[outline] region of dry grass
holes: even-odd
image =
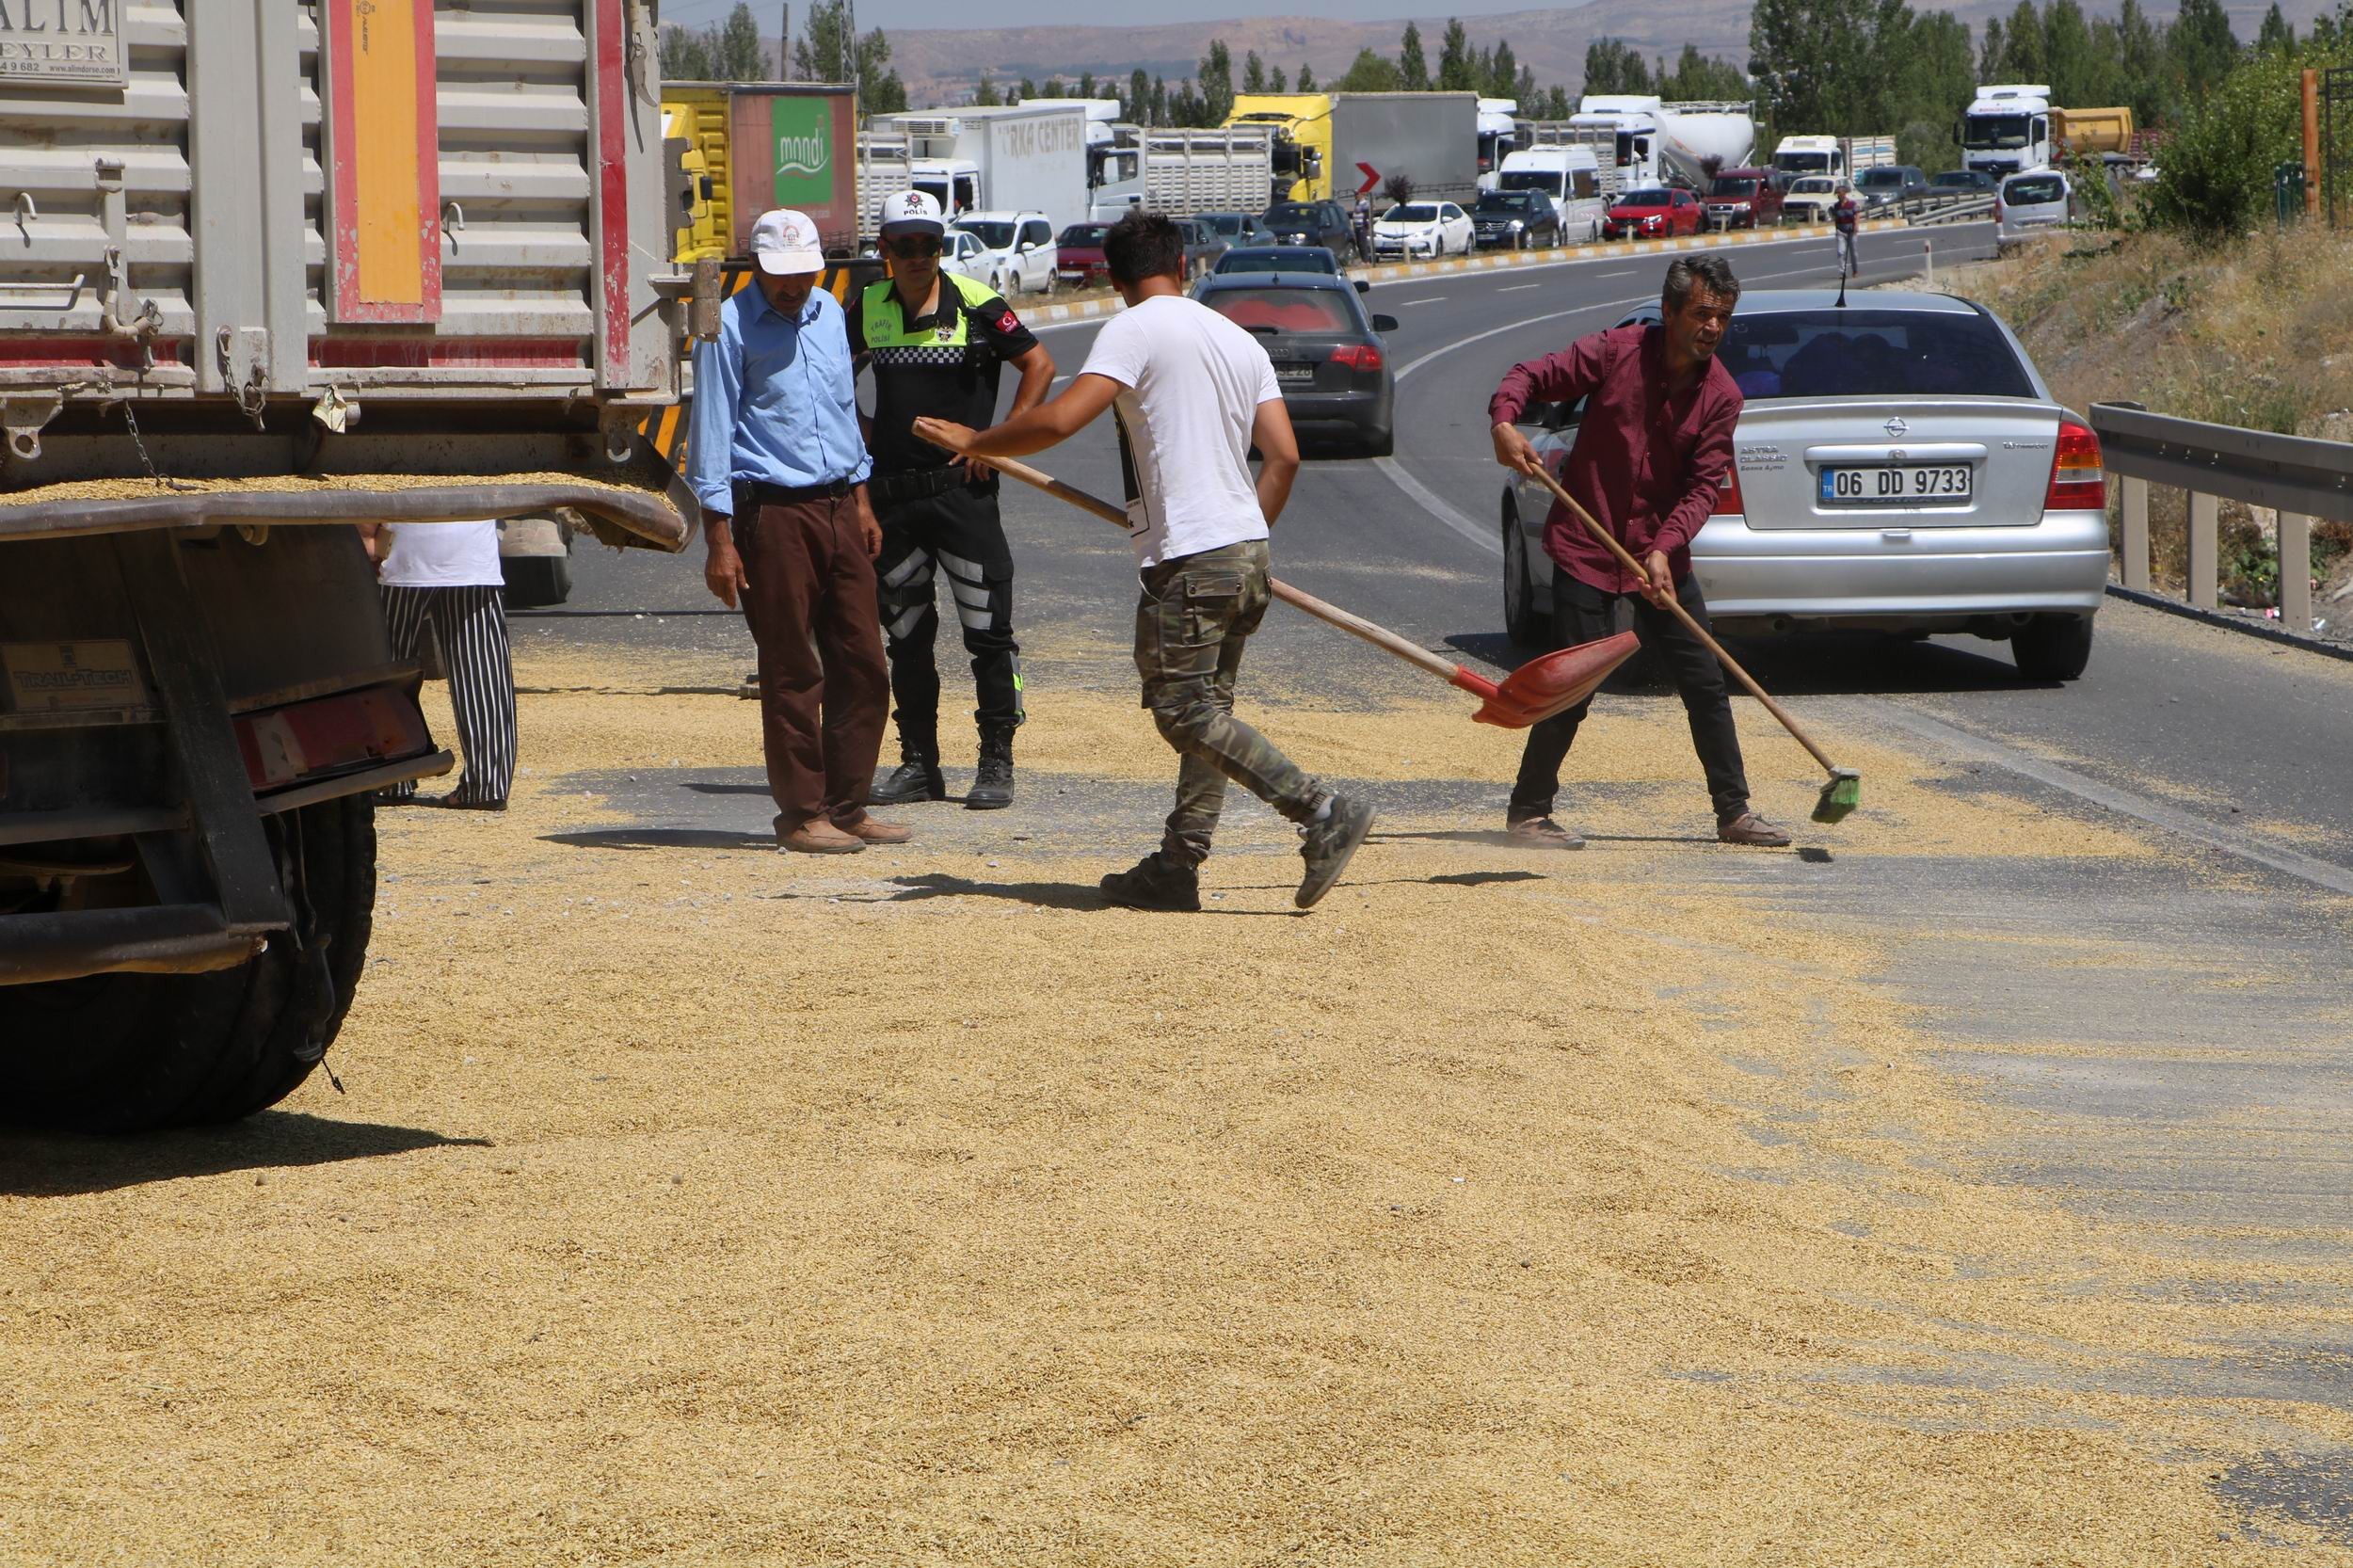
[[[1623,842],[1563,857],[1410,835],[1481,824],[1401,818],[1314,916],[1287,917],[1297,865],[1279,822],[1241,808],[1208,879],[1219,913],[1186,920],[1100,910],[1072,895],[1104,868],[1010,840],[983,857],[926,845],[824,864],[757,852],[568,846],[543,837],[609,824],[601,802],[549,787],[560,769],[752,760],[752,711],[734,700],[568,691],[524,699],[525,783],[507,818],[411,811],[384,819],[389,869],[375,963],[336,1057],[352,1096],[312,1083],[273,1137],[334,1148],[339,1124],[372,1123],[485,1141],[261,1168],[234,1157],[266,1128],[128,1151],[54,1139],[20,1144],[0,1210],[0,1364],[15,1397],[0,1435],[0,1558],[13,1563],[2232,1563],[2273,1560],[2204,1480],[2255,1446],[2353,1441],[2353,1420],[2317,1401],[2193,1400],[2126,1390],[2118,1369],[2261,1328],[2267,1308],[2169,1295],[2182,1256],[1979,1170],[2002,1120],[1933,1064],[1865,943],[1685,874],[1719,848]],[[1866,809],[1836,831],[1837,854],[2148,855],[2131,837],[1940,788],[1916,764],[1837,736],[1869,774]],[[1269,726],[1314,765],[1367,776],[1507,778],[1514,744],[1437,698],[1352,713],[1285,708]],[[1614,788],[1588,825],[1641,834],[1704,811],[1673,699],[1609,698],[1577,754],[1583,776]],[[1163,778],[1169,760],[1125,693],[1034,692],[1026,766]],[[1802,758],[1750,729],[1761,797],[1811,796]],[[648,676],[536,660],[524,680],[564,689]]]

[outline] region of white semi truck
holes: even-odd
[[[1744,166],[1755,149],[1755,123],[1751,104],[1732,102],[1667,102],[1655,95],[1616,94],[1584,96],[1571,125],[1610,135],[1614,149],[1614,164],[1625,186],[1678,184],[1705,192],[1718,170]]]
[[[1982,85],[1964,116],[1961,138],[1965,168],[1984,170],[1997,181],[2008,174],[2048,167],[2053,157],[2057,116],[2050,103],[2050,88],[2041,84]]]
[[[920,188],[936,196],[950,219],[968,210],[1042,212],[1056,230],[1089,216],[1089,112],[1084,100],[1049,100],[1018,104],[877,116],[872,130],[859,138],[862,227],[871,229],[880,200],[897,190]]]
[[[1849,180],[1864,169],[1897,163],[1896,139],[1892,136],[1847,136],[1795,135],[1782,137],[1776,146],[1771,167],[1792,179],[1814,174]]]
[[[15,205],[0,262],[0,1119],[115,1132],[236,1118],[273,1103],[305,1080],[331,1044],[362,977],[376,889],[375,791],[452,767],[422,716],[417,664],[394,660],[357,520],[424,524],[570,508],[608,542],[680,549],[688,523],[639,462],[638,422],[675,400],[691,282],[671,260],[682,186],[641,65],[657,54],[652,15],[621,0],[473,0],[457,15],[421,0],[168,0],[50,11],[72,44],[0,73],[0,185]]]

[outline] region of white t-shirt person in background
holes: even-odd
[[[465,808],[504,810],[512,785],[518,748],[516,701],[505,622],[496,520],[425,523],[362,523],[359,528],[376,569],[394,659],[412,660],[428,627],[448,680],[464,769],[456,786],[446,795],[418,803]],[[378,792],[380,804],[419,801],[413,780]]]
[[[1198,866],[1209,853],[1227,778],[1242,784],[1301,827],[1306,870],[1294,902],[1308,908],[1331,888],[1370,827],[1372,808],[1321,786],[1231,711],[1241,653],[1270,601],[1268,533],[1285,506],[1299,468],[1298,445],[1266,352],[1253,335],[1183,294],[1183,238],[1166,216],[1138,211],[1119,220],[1103,241],[1108,271],[1127,309],[1102,328],[1085,365],[1060,395],[983,433],[941,420],[917,420],[916,434],[948,450],[984,456],[1023,456],[1060,443],[1112,408],[1119,427],[1130,535],[1141,574],[1135,648],[1144,705],[1181,759],[1176,801],[1159,851],[1100,883],[1111,902],[1145,909],[1198,910]],[[1263,458],[1255,481],[1246,458],[1254,444]]]

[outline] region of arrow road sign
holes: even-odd
[[[1375,189],[1380,183],[1381,179],[1379,171],[1368,164],[1360,161],[1354,166],[1365,175],[1365,182],[1357,190],[1355,194],[1360,197],[1367,195]]]

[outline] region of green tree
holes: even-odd
[[[1017,104],[1042,95],[1035,83],[1030,78],[1024,76],[1019,79],[1017,85],[1009,96],[1011,102]]]
[[[2114,62],[2095,54],[2089,24],[2078,0],[2049,0],[2041,21],[2049,73],[2045,79],[2052,88],[2055,101],[2064,105],[2105,105],[2114,101]]]
[[[1479,82],[1467,31],[1459,19],[1449,18],[1442,39],[1438,63],[1436,86],[1439,90],[1452,91],[1476,90]]]
[[[2254,47],[2261,52],[2271,53],[2293,52],[2297,46],[2295,29],[2284,18],[2278,0],[2274,0],[2262,20]]]
[[[1981,81],[1992,82],[2001,74],[2007,43],[2001,20],[1997,15],[1987,20],[1979,58],[1977,75]]]
[[[1686,43],[1672,73],[1662,67],[1657,75],[1657,92],[1672,101],[1693,102],[1738,102],[1751,97],[1751,88],[1744,73],[1728,60],[1704,56],[1695,44]]]
[[[1881,114],[1885,89],[1885,62],[1898,56],[1881,44],[1882,30],[1896,31],[1898,48],[1911,16],[1902,0],[1884,8],[1869,0],[1757,0],[1752,12],[1750,73],[1773,124],[1798,132],[1848,135],[1883,133],[1887,128]]]
[[[713,48],[713,79],[731,81],[764,81],[772,78],[770,56],[762,45],[753,13],[745,0],[739,0],[720,28]]]
[[[1304,62],[1300,69],[1297,84],[1294,90],[1301,94],[1310,93],[1320,90],[1310,65]]]
[[[1273,69],[1270,79],[1268,90],[1274,94],[1283,94],[1289,90],[1287,72],[1278,66]]]
[[[972,103],[977,106],[996,106],[1002,104],[1003,99],[988,73],[984,70],[978,79]]]
[[[666,24],[660,31],[660,68],[664,80],[712,80],[714,73],[710,42],[705,34],[678,24]]]
[[[1243,72],[1242,92],[1249,94],[1259,94],[1267,91],[1268,82],[1266,66],[1257,52],[1253,50],[1246,54]]]
[[[2001,67],[2000,81],[2020,84],[2048,83],[2047,49],[2043,26],[2032,0],[2020,0],[2006,24],[2006,45]]]
[[[2341,43],[2337,55],[2259,52],[2233,70],[2184,112],[2168,140],[2146,210],[2151,222],[2217,241],[2243,233],[2271,212],[2270,172],[2276,165],[2301,157],[2300,68],[2345,62]]]
[[[1388,91],[1401,90],[1401,80],[1397,64],[1374,53],[1369,47],[1361,50],[1349,69],[1335,85],[1335,90],[1359,92]]]
[[[2115,23],[2115,42],[2107,56],[2115,61],[2118,82],[2117,97],[2134,109],[2137,123],[2146,126],[2167,118],[2168,101],[2167,77],[2164,45],[2160,34],[2137,0],[2121,0]]]
[[[1420,32],[1417,23],[1408,20],[1401,37],[1399,68],[1401,85],[1406,91],[1428,91],[1433,87]]]
[[[1235,94],[1230,47],[1221,39],[1213,39],[1207,56],[1199,62],[1198,74],[1200,107],[1198,124],[1209,126],[1222,125],[1230,113]]]
[[[1518,65],[1508,40],[1499,40],[1493,52],[1481,90],[1488,97],[1508,98],[1514,92],[1518,79]]]
[[[2194,103],[2223,81],[2239,60],[2240,49],[2228,17],[2218,0],[2183,0],[2178,14],[2166,34],[2167,52],[2177,82],[2185,97]]]
[[[1643,56],[1622,40],[1605,37],[1590,42],[1586,53],[1582,93],[1590,94],[1641,93],[1652,90],[1650,69]]]
[[[1100,88],[1092,71],[1082,72],[1074,92],[1074,96],[1083,99],[1092,100],[1100,97],[1104,89]]]

